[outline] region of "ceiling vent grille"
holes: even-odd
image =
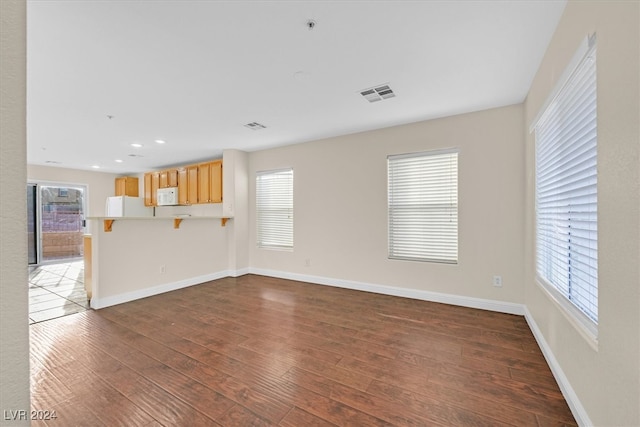
[[[365,99],[371,103],[394,97],[396,96],[395,94],[388,84],[387,84],[376,87],[367,89],[360,91],[360,93]]]
[[[252,122],[250,123],[244,125],[244,126],[249,129],[254,130],[259,130],[264,129],[267,127],[257,122]]]

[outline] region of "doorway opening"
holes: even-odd
[[[83,258],[83,236],[85,232],[85,200],[86,188],[80,185],[31,183],[27,183],[28,239],[28,257],[30,265],[60,262]]]
[[[84,285],[83,238],[85,233],[86,187],[81,185],[45,183],[27,183],[27,226],[29,277],[29,316],[31,324],[87,310],[89,303]]]

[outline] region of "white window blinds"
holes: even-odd
[[[536,234],[537,276],[542,283],[553,288],[596,324],[598,320],[597,181],[597,121],[596,82],[596,51],[594,42],[568,79],[550,103],[535,125],[536,155]]]
[[[280,249],[293,249],[293,169],[273,171],[258,172],[256,176],[256,205],[257,227],[257,244],[259,248]]]
[[[388,160],[388,187],[389,257],[396,259],[457,263],[458,253],[458,150],[448,150],[389,156]]]

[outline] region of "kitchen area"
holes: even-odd
[[[229,276],[245,274],[248,264],[246,242],[248,238],[248,179],[247,174],[248,158],[246,153],[238,150],[224,150],[222,158],[196,164],[145,173],[139,176],[116,176],[114,195],[106,198],[103,215],[87,216],[88,231],[84,238],[84,281],[91,307],[97,309]]]

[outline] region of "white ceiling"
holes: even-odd
[[[219,157],[224,149],[256,150],[513,104],[522,102],[565,6],[565,1],[173,1],[85,1],[28,0],[28,163],[83,169],[98,165],[103,172],[131,173]],[[358,91],[385,83],[390,85],[397,97],[374,103],[367,102]],[[262,123],[267,129],[251,130],[242,125],[252,122]],[[306,24],[310,18],[317,23],[311,31]],[[129,145],[135,142],[145,145],[137,150]],[[158,138],[167,141],[163,146],[153,142]]]

